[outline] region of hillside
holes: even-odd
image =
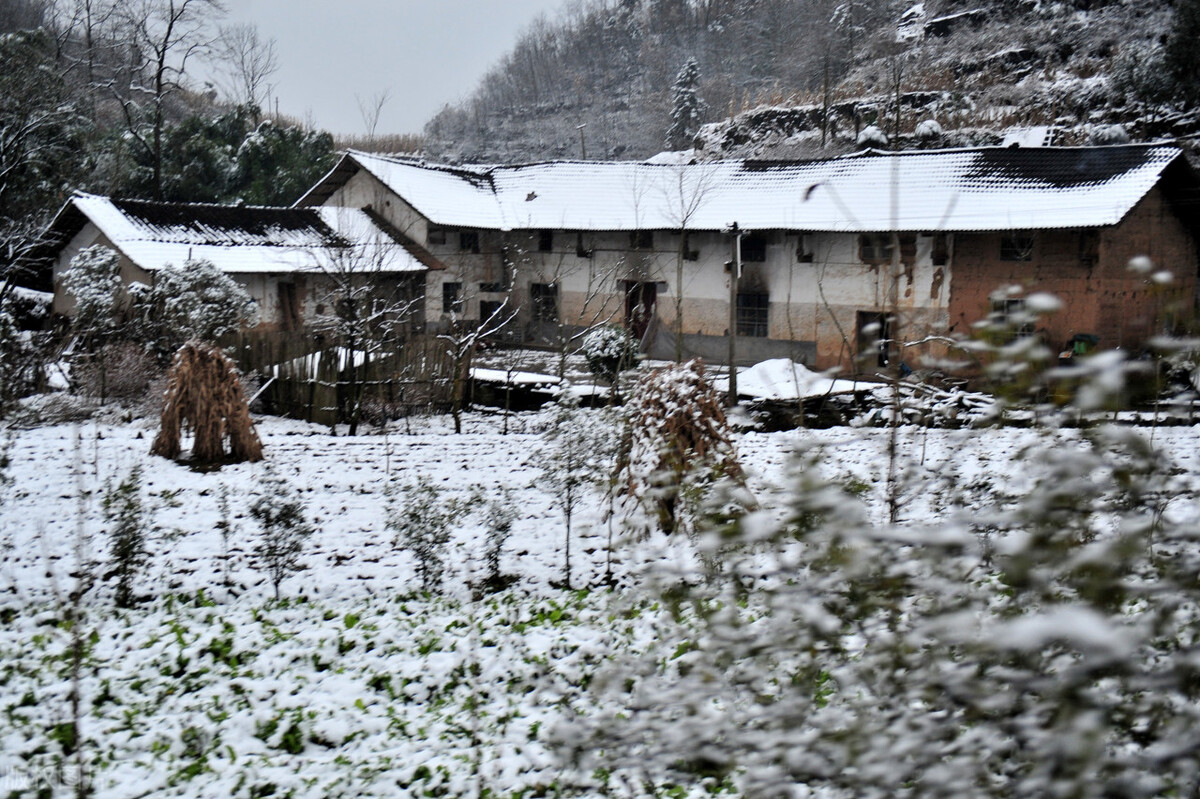
[[[582,145],[590,158],[645,158],[664,149],[671,110],[671,86],[682,64],[694,56],[701,72],[696,92],[705,105],[698,144],[707,157],[809,157],[854,149],[861,131],[874,124],[892,139],[898,130],[904,146],[952,146],[1002,143],[1006,129],[1053,125],[1052,143],[1073,144],[1187,135],[1197,130],[1197,115],[1164,98],[1162,50],[1172,25],[1173,6],[1165,1],[930,0],[920,3],[868,0],[841,3],[792,0],[671,0],[596,1],[532,27],[465,103],[444,108],[425,128],[428,154],[452,161],[514,161],[580,157]]]

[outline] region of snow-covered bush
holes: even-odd
[[[112,572],[117,578],[115,601],[118,607],[127,608],[133,606],[133,582],[144,568],[149,559],[147,544],[147,525],[142,497],[142,479],[140,467],[134,467],[123,481],[115,485],[110,481],[106,488],[103,504],[105,518],[109,525],[108,534],[110,549],[109,560]]]
[[[0,302],[0,422],[6,417],[13,403],[21,395],[16,386],[18,376],[16,367],[21,361],[21,355],[25,348],[19,331],[6,303]]]
[[[668,610],[655,620],[656,647],[613,661],[587,703],[611,708],[603,715],[569,716],[558,739],[583,772],[634,776],[648,784],[673,783],[697,793],[728,789],[747,796],[1166,796],[1187,794],[1199,776],[1193,747],[1200,724],[1200,682],[1196,681],[1200,565],[1189,480],[1136,430],[1112,426],[1082,431],[1077,437],[1037,436],[1019,456],[1023,478],[1016,491],[979,490],[918,523],[886,523],[833,475],[823,474],[821,452],[800,454],[783,515],[751,513],[729,526],[701,531],[697,554],[722,553],[722,580],[665,563],[658,571]]]
[[[271,468],[267,468],[262,476],[258,495],[249,508],[250,516],[259,524],[261,531],[254,550],[258,567],[266,572],[273,586],[276,600],[280,598],[280,585],[285,578],[302,567],[301,558],[306,540],[313,534],[313,528],[306,515],[304,507],[295,490],[286,479]]]
[[[194,339],[210,343],[227,334],[256,323],[258,316],[257,305],[243,287],[210,262],[202,260],[188,260],[180,267],[168,266],[157,274],[153,287],[138,294],[135,309],[142,339],[160,358],[168,359],[187,341]]]
[[[504,547],[511,535],[513,522],[518,518],[518,510],[511,490],[505,489],[488,503],[484,516],[486,532],[484,555],[486,571],[484,585],[491,590],[498,590],[503,588],[507,582],[501,568],[501,558]]]
[[[414,482],[399,487],[389,486],[388,493],[387,527],[395,534],[394,545],[411,553],[415,562],[416,572],[425,593],[435,593],[440,590],[444,576],[446,552],[455,523],[471,509],[474,501],[455,498],[444,498],[441,491],[427,476],[419,475]]]
[[[145,401],[148,397],[152,383],[161,384],[163,371],[152,354],[136,343],[125,341],[105,345],[100,352],[100,357],[93,361],[81,363],[73,372],[76,385],[84,396],[119,400],[127,403]]]
[[[30,428],[91,420],[96,414],[98,409],[95,400],[63,392],[55,392],[27,397],[20,401],[11,412],[11,423],[17,428]]]
[[[916,126],[914,133],[918,139],[927,140],[931,140],[936,139],[943,135],[943,127],[934,119],[925,119]]]
[[[1089,143],[1098,146],[1126,144],[1130,142],[1130,136],[1124,125],[1114,124],[1097,126],[1091,129],[1089,136]]]
[[[638,506],[651,512],[659,529],[669,534],[681,526],[691,528],[699,496],[710,485],[723,477],[741,479],[741,472],[731,440],[731,433],[721,400],[706,377],[702,363],[698,359],[645,373],[635,387],[627,407],[631,426],[630,444],[623,475],[628,497]]]
[[[610,383],[614,383],[621,372],[630,368],[635,364],[639,353],[638,342],[626,329],[610,325],[605,325],[589,331],[582,340],[580,350],[591,372]]]
[[[856,144],[860,147],[886,147],[889,142],[887,135],[878,127],[874,125],[870,125],[861,130],[856,139]]]
[[[128,303],[128,295],[124,288],[120,272],[120,260],[118,254],[107,247],[94,246],[83,249],[73,257],[63,279],[63,288],[75,303],[72,321],[73,330],[85,340],[85,345],[100,346],[120,329]]]

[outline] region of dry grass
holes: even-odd
[[[194,435],[192,462],[207,464],[226,462],[259,461],[263,456],[262,446],[249,415],[248,407],[236,366],[222,351],[214,346],[194,341],[186,344],[177,352],[169,374],[162,415],[161,429],[152,446],[150,453],[177,460],[181,453],[181,433],[186,426]]]

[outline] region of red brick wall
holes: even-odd
[[[1096,261],[1092,263],[1080,259],[1081,230],[1037,231],[1031,261],[1000,261],[1001,233],[955,234],[950,297],[950,322],[952,334],[970,335],[973,323],[986,317],[991,309],[990,294],[1005,286],[1018,285],[1027,293],[1046,292],[1056,296],[1064,303],[1061,311],[1043,318],[1039,327],[1051,348],[1060,348],[1076,333],[1099,335],[1101,348],[1122,347],[1136,351],[1147,337],[1160,331],[1166,315],[1181,308],[1190,312],[1196,291],[1197,257],[1196,244],[1165,201],[1159,189],[1154,189],[1116,226],[1101,230]],[[1151,284],[1148,275],[1134,273],[1126,267],[1134,256],[1150,256],[1156,270],[1169,269],[1176,278],[1168,290]]]

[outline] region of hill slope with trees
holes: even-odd
[[[808,157],[853,149],[862,131],[874,125],[889,140],[899,135],[905,146],[945,146],[999,143],[1006,129],[1023,126],[1054,126],[1053,142],[1067,144],[1186,135],[1197,130],[1194,39],[1188,32],[1200,17],[1195,0],[1073,0],[925,0],[594,0],[572,6],[556,20],[538,19],[465,102],[444,108],[425,128],[427,153],[453,161],[509,161],[573,158],[643,158],[680,143],[668,137],[677,103],[675,87],[693,58],[696,66],[692,79],[703,122],[711,123],[697,142],[709,156]]]

